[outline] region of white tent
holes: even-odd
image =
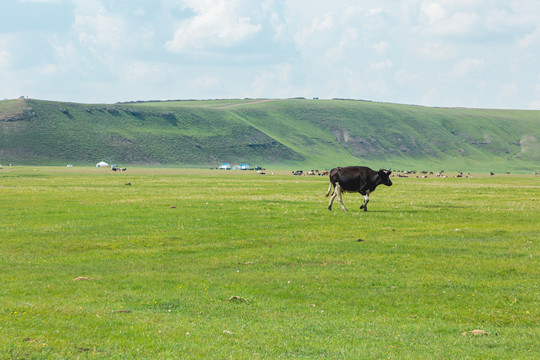
[[[96,167],[107,167],[110,165],[106,163],[107,162],[102,161],[98,163],[97,162]]]

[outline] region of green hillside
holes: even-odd
[[[312,100],[300,99],[278,100],[233,100],[142,102],[114,104],[82,104],[23,99],[0,101],[0,164],[57,165],[90,165],[102,160],[123,165],[180,166],[214,167],[223,162],[279,167],[301,166],[322,169],[340,165],[364,164],[402,169],[521,171],[540,171],[540,111],[530,111],[436,108],[347,100]]]

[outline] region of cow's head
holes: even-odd
[[[392,184],[392,183],[389,177],[392,172],[391,171],[391,170],[380,169],[378,172],[380,181],[380,183],[385,185],[387,186],[391,186]]]

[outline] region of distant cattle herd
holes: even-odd
[[[445,171],[441,170],[437,172],[422,170],[423,171],[411,170],[392,170],[392,174],[391,177],[412,178],[427,178],[431,177],[444,178],[450,177],[459,178],[467,178],[472,177],[470,170],[466,172],[460,171],[455,172],[451,175],[447,175]],[[318,170],[294,170],[291,171],[292,175],[299,176],[325,176],[329,175],[329,171],[327,170],[322,171]],[[533,173],[536,176],[540,175],[540,170]],[[494,172],[489,172],[489,176],[493,176],[497,174]],[[502,172],[502,174],[509,175],[512,173],[508,171],[506,172]]]
[[[322,171],[316,170],[310,170],[305,172],[302,170],[293,170],[292,173],[292,175],[299,176],[306,176],[304,175],[311,176],[315,176],[313,175],[320,176],[325,176],[329,175],[329,171],[327,170]]]
[[[472,176],[470,171],[464,173],[463,171],[459,171],[452,175],[446,175],[445,171],[441,170],[437,172],[422,170],[423,171],[411,170],[392,170],[393,173],[390,177],[398,177],[409,178],[407,177],[423,178],[436,177],[441,178],[452,177],[459,178],[463,177],[467,178]],[[312,169],[307,171],[301,170],[293,170],[291,173],[296,176],[328,176],[330,172],[329,170],[324,170]],[[120,168],[120,167],[114,165],[110,167],[112,171],[127,171],[125,167]],[[257,167],[249,170],[257,170],[258,174],[265,175],[264,168]],[[535,171],[532,175],[540,176],[540,171]],[[497,174],[494,172],[489,172],[491,177]],[[507,175],[512,174],[508,171],[501,173]],[[9,163],[9,169],[12,169],[12,165]],[[0,170],[4,170],[1,164],[0,166]]]

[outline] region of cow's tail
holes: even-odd
[[[328,197],[332,191],[332,187],[333,185],[331,181],[327,192],[325,195],[322,196]]]

